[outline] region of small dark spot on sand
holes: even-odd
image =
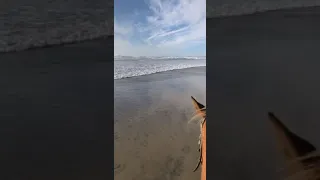
[[[190,146],[184,146],[181,150],[183,153],[188,154],[190,151]]]
[[[174,140],[175,138],[176,137],[172,135],[168,138],[171,140]]]
[[[141,146],[147,147],[148,146],[148,142],[149,141],[145,140],[139,144],[143,145]]]
[[[145,166],[146,165],[142,164],[141,163],[140,168],[143,172],[145,168]]]
[[[120,168],[120,164],[118,164],[113,168],[115,169]]]
[[[118,140],[119,138],[119,136],[117,132],[115,132],[114,135],[114,140]]]
[[[136,141],[140,140],[140,134],[139,133],[134,137],[134,141]]]
[[[116,164],[114,170],[114,174],[116,175],[120,173],[125,170],[126,166],[125,164],[120,165],[122,164]]]
[[[166,168],[162,169],[162,173],[163,173],[161,177],[168,177],[165,179],[174,179],[174,177],[180,176],[183,171],[184,161],[184,157],[173,158],[172,156],[167,156],[166,160],[165,167]]]
[[[134,154],[135,157],[140,158],[140,152],[138,151],[137,150]]]
[[[149,135],[149,134],[145,132],[144,135],[146,137],[150,136]]]

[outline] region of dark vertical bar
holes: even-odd
[[[207,142],[207,175],[208,179],[240,179],[253,180],[257,179],[266,180],[282,178],[280,171],[286,167],[281,163],[284,159],[275,147],[276,138],[266,112],[271,111],[280,116],[284,123],[301,136],[313,142],[318,142],[319,132],[319,83],[316,83],[319,76],[319,60],[320,54],[318,48],[320,44],[319,25],[313,23],[319,20],[319,7],[308,7],[264,12],[247,15],[211,18],[207,20],[207,117],[208,121]]]
[[[51,47],[32,49],[19,52],[0,53],[0,162],[1,168],[0,179],[65,180],[75,179],[80,180],[98,180],[113,179],[113,103],[114,99],[113,88],[113,36],[105,36],[97,39],[64,45],[56,45]],[[113,8],[109,9],[111,18],[113,18]]]

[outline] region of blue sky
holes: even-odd
[[[205,56],[206,52],[206,0],[115,0],[114,3],[114,41],[115,55],[144,56]]]

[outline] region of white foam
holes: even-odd
[[[194,59],[202,60],[200,59],[205,60],[206,58],[206,56],[127,56],[115,55],[114,58],[114,60],[148,60],[152,59],[154,60],[158,59],[167,60],[185,60],[183,59],[190,60],[196,60]]]
[[[168,59],[169,58],[163,59],[159,58],[157,59],[153,58],[153,59],[149,58],[148,60],[147,58],[141,59],[128,59],[128,58],[120,60],[119,59],[114,61],[114,79],[119,79],[131,77],[151,74],[161,72],[173,70],[177,69],[181,69],[195,67],[199,67],[206,66],[206,62],[205,57],[202,57],[202,59]]]

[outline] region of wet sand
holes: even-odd
[[[320,148],[320,94],[319,72],[320,62],[320,33],[320,7],[273,11],[243,16],[208,19],[207,24],[208,39],[207,44],[207,65],[208,71],[207,78],[208,82],[207,87],[208,115],[209,120],[207,124],[208,132],[207,153],[208,167],[208,178],[216,180],[278,180],[281,176],[280,172],[283,167],[282,158],[277,150],[272,127],[267,118],[267,112],[272,111],[294,132],[313,143],[316,147]]]
[[[206,82],[205,73],[206,75],[205,67],[198,67],[179,70],[170,71],[148,75],[118,80],[114,81],[115,94],[114,99],[114,118],[115,122],[114,126],[115,138],[114,144],[115,180],[131,179],[134,180],[163,180],[167,179],[176,180],[190,180],[199,179],[201,173],[197,172],[192,172],[196,165],[198,156],[199,156],[197,143],[199,134],[199,126],[195,124],[188,124],[194,110],[189,96],[193,96],[205,104]]]

